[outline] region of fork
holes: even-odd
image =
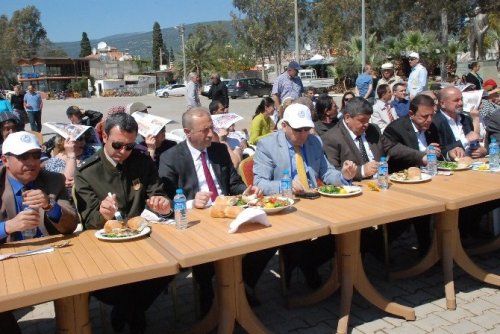
[[[19,252],[0,255],[0,261],[10,258],[12,258],[26,256],[34,254],[40,254],[53,252],[56,248],[62,248],[67,246],[70,245],[70,240],[65,240],[63,242],[49,246],[47,246],[30,250]]]

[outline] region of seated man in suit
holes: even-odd
[[[25,131],[9,134],[3,143],[1,159],[4,165],[0,170],[0,187],[1,191],[0,204],[0,243],[21,240],[51,234],[69,234],[73,232],[77,225],[76,213],[69,201],[65,186],[65,180],[62,174],[45,171],[40,167],[41,148],[35,136]],[[0,316],[0,323],[2,327],[2,332],[9,333],[20,333],[15,319],[10,312],[2,312]]]
[[[308,131],[314,127],[309,108],[304,105],[296,103],[285,108],[282,125],[282,129],[262,139],[258,142],[254,160],[254,184],[263,190],[265,195],[276,194],[280,192],[280,183],[284,170],[289,170],[292,180],[292,193],[301,193],[310,189],[317,187],[317,178],[327,184],[333,184],[337,185],[348,184],[356,174],[356,165],[350,161],[344,161],[341,171],[337,171],[326,159],[319,138]],[[286,246],[282,248],[285,254],[286,264],[286,272],[290,273],[294,266],[298,266],[302,271],[310,288],[318,288],[321,283],[317,270],[318,266],[333,256],[334,247],[332,236],[317,238],[314,242],[306,241]],[[289,273],[285,277],[290,278]]]
[[[159,174],[166,186],[169,195],[173,197],[177,188],[182,188],[188,201],[188,208],[202,209],[210,205],[218,195],[238,195],[244,192],[261,194],[260,189],[252,185],[248,189],[235,169],[228,152],[226,145],[212,141],[214,134],[213,124],[210,113],[206,108],[194,107],[182,115],[182,123],[186,136],[186,140],[166,151],[160,157]],[[268,262],[276,251],[272,249],[248,254],[243,258],[243,275],[247,288],[247,295],[252,291]],[[212,278],[214,274],[213,263],[209,263],[193,267],[193,275],[200,287],[200,298],[201,308],[203,313],[208,311],[212,302],[213,294]],[[250,303],[257,304],[256,299],[249,299]]]
[[[421,167],[427,165],[427,157],[426,157],[428,145],[433,145],[436,151],[436,156],[440,156],[440,150],[438,130],[432,122],[435,104],[432,98],[421,93],[410,102],[410,110],[407,116],[400,118],[388,125],[384,132],[383,136],[395,145],[389,151],[390,158],[388,162],[390,172],[397,172],[415,166]],[[401,146],[405,146],[407,153],[410,147],[409,154],[401,154]]]
[[[147,205],[148,209],[159,215],[166,216],[172,213],[169,199],[159,178],[155,164],[147,154],[135,148],[135,141],[138,130],[138,124],[132,116],[122,111],[111,115],[106,119],[103,137],[104,147],[82,163],[75,174],[76,204],[85,228],[90,229],[101,229],[107,220],[114,219],[115,214],[118,210],[124,218],[132,218],[140,215]],[[121,332],[127,323],[132,333],[141,333],[145,330],[146,324],[145,312],[161,292],[165,290],[172,277],[170,276],[103,289],[92,292],[93,296],[105,303],[113,306],[111,314],[111,325],[115,331]]]
[[[476,158],[482,157],[486,155],[486,148],[479,146],[479,135],[474,132],[473,126],[471,118],[463,113],[463,104],[461,91],[455,87],[450,86],[442,89],[438,95],[439,109],[432,120],[438,131],[440,145],[443,156],[451,160],[467,155]]]
[[[331,164],[339,170],[345,161],[353,161],[358,167],[354,180],[359,181],[365,178],[372,178],[377,174],[380,157],[385,155],[384,151],[384,147],[381,141],[381,134],[378,126],[370,123],[370,118],[373,112],[372,107],[367,100],[360,97],[355,97],[349,101],[344,110],[344,117],[336,126],[325,133],[322,138],[325,152],[328,159]]]

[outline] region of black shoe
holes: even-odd
[[[146,321],[145,313],[143,312],[138,312],[130,319],[129,323],[130,333],[133,334],[141,334],[145,333],[147,324]]]
[[[250,290],[249,289],[245,289],[245,292],[248,303],[251,307],[256,307],[261,305],[261,303],[259,299],[256,296],[254,292],[250,292]]]
[[[126,313],[118,307],[114,306],[111,312],[110,318],[111,322],[111,326],[114,332],[119,333],[123,332],[127,319]]]

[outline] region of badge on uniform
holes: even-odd
[[[140,179],[135,179],[132,182],[133,188],[136,192],[137,191],[140,189],[142,185]]]

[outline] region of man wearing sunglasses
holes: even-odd
[[[169,199],[158,176],[157,169],[151,158],[142,151],[135,149],[135,141],[138,130],[138,124],[132,116],[123,112],[111,115],[107,118],[103,135],[104,148],[82,163],[75,174],[75,183],[76,191],[75,201],[83,223],[86,229],[101,229],[107,220],[114,219],[115,212],[119,211],[125,219],[140,216],[145,208],[161,216],[168,216],[172,212]],[[114,306],[111,315],[111,325],[115,331],[121,332],[128,322],[131,333],[143,332],[146,326],[145,312],[173,278],[164,277],[96,291],[92,294],[103,302]]]
[[[282,129],[260,140],[257,144],[257,148],[254,157],[254,184],[263,190],[265,195],[280,194],[280,181],[286,169],[292,178],[292,191],[296,194],[309,192],[318,186],[317,182],[319,178],[323,183],[336,185],[347,184],[355,177],[357,168],[355,164],[350,161],[346,161],[339,172],[326,158],[319,138],[309,132],[314,126],[309,108],[303,104],[295,103],[285,108],[282,125]],[[321,281],[317,269],[320,265],[333,256],[334,245],[332,237],[321,237],[314,241],[306,241],[292,244],[282,248],[285,255],[286,278],[294,267],[298,266],[303,273],[309,286],[314,289],[319,287]]]

